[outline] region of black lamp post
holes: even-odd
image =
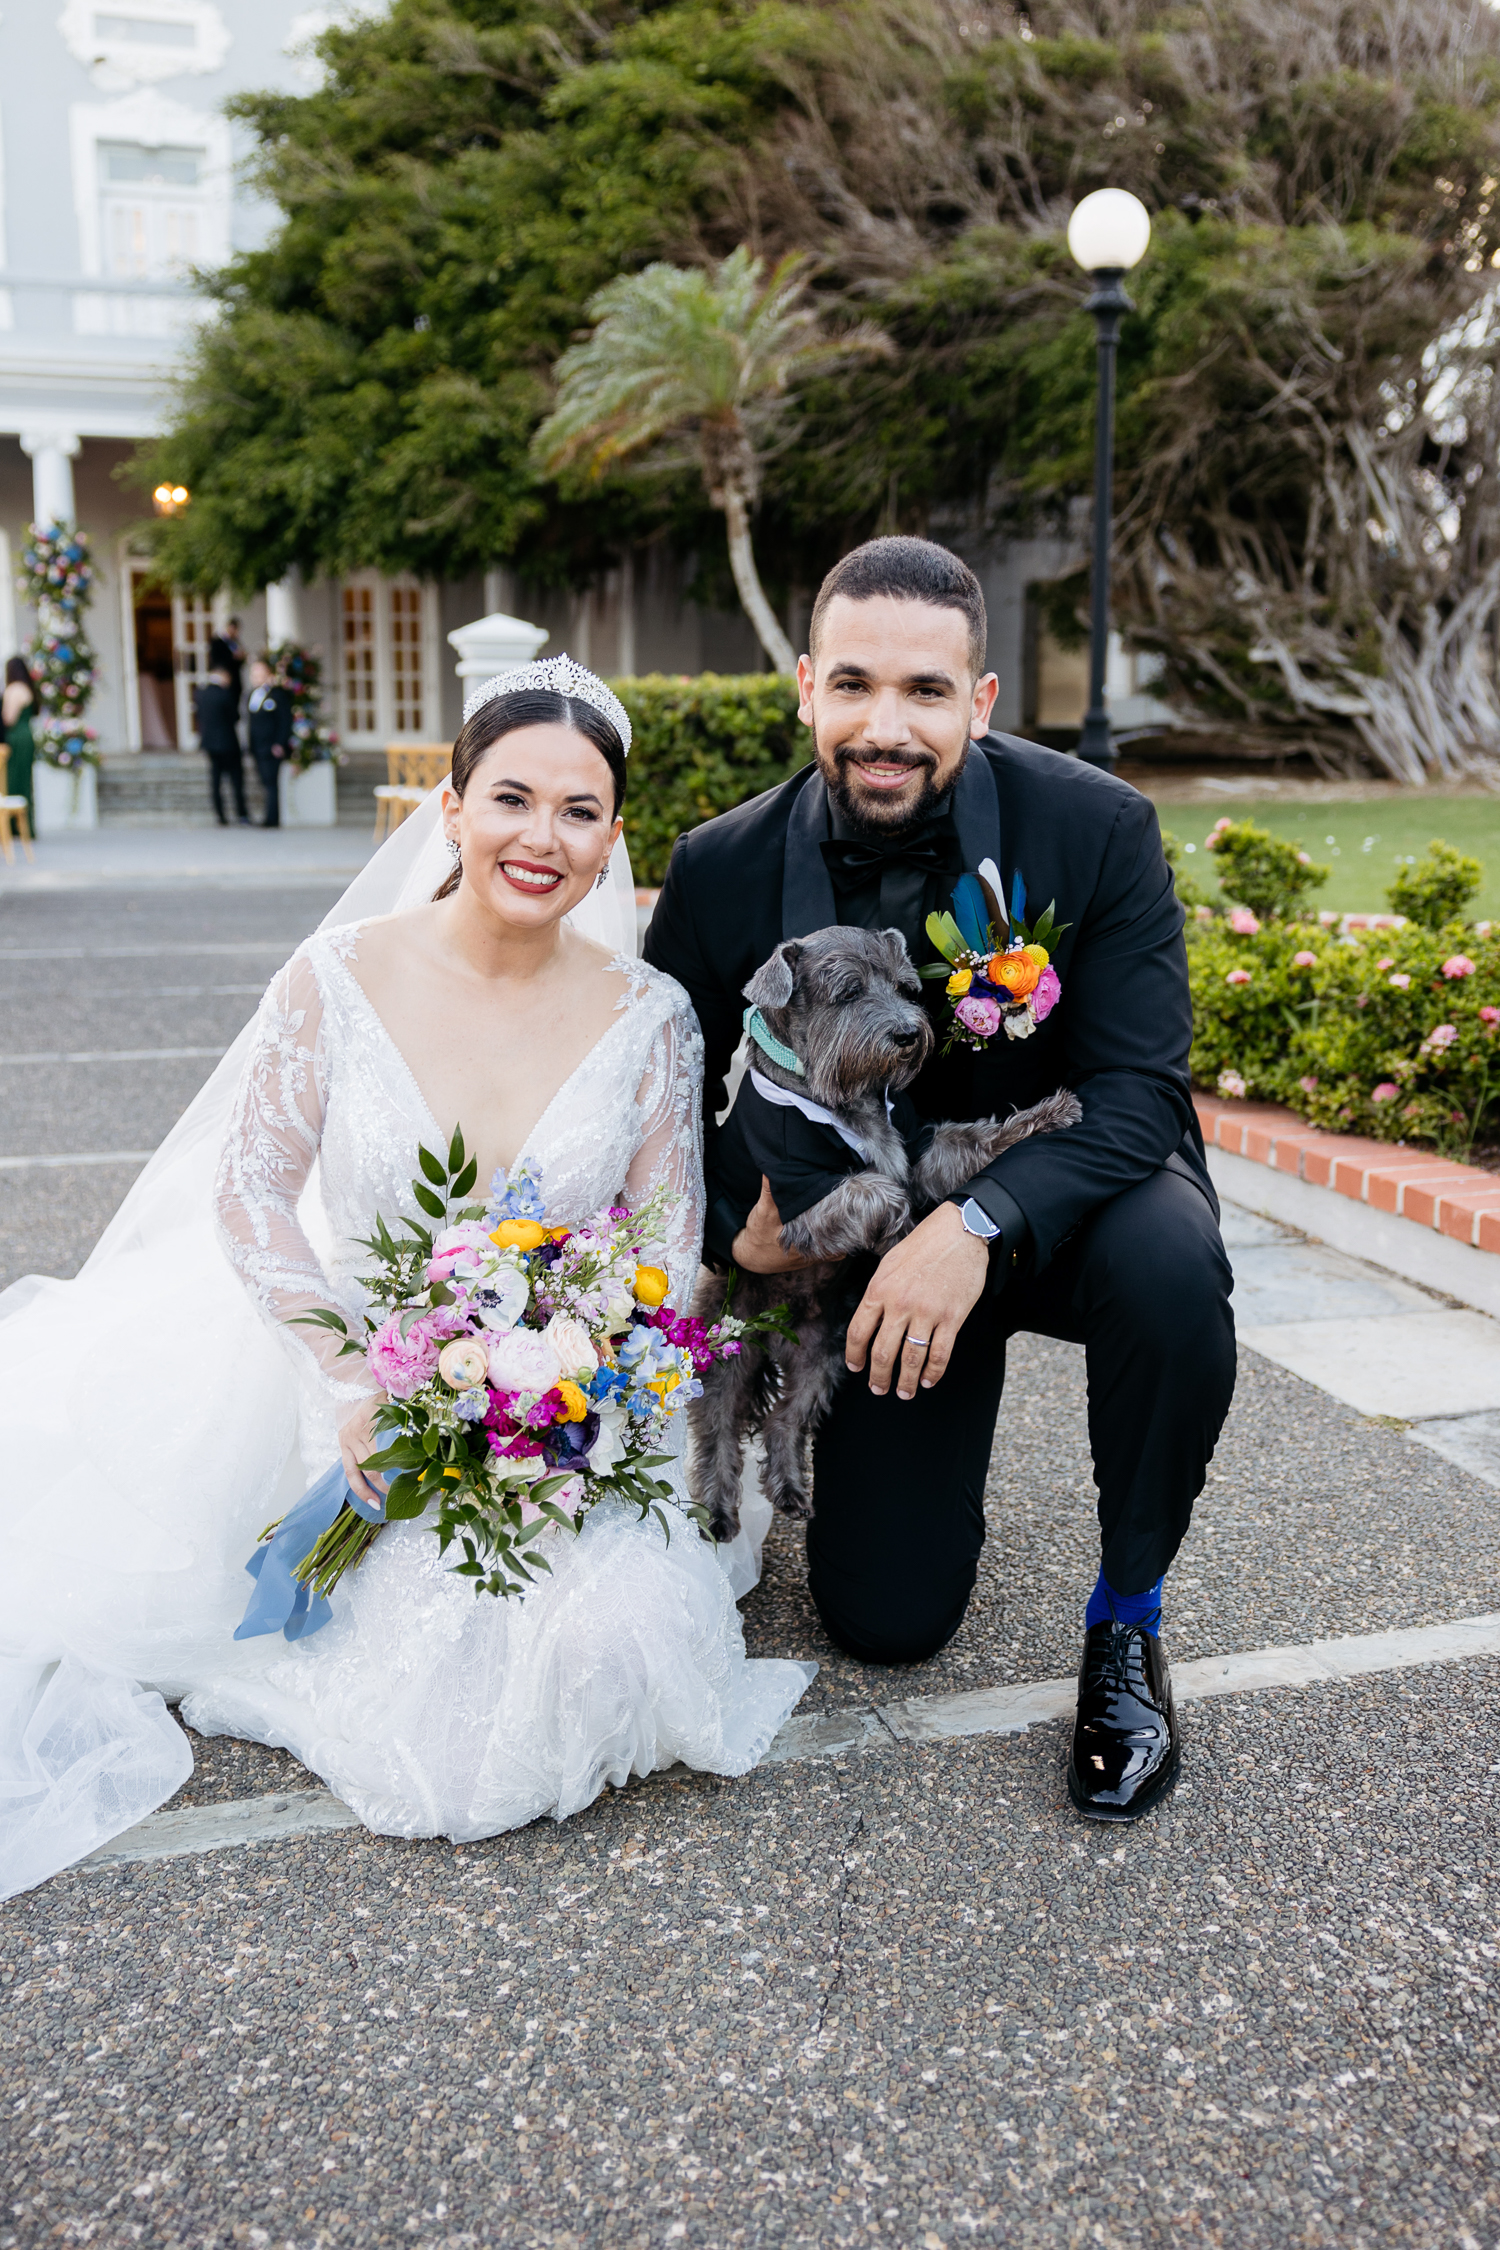
[[[1116,350],[1121,316],[1133,306],[1123,286],[1124,275],[1146,252],[1150,231],[1149,215],[1136,197],[1119,189],[1102,189],[1088,196],[1075,209],[1068,230],[1069,247],[1077,262],[1093,276],[1095,287],[1085,306],[1096,318],[1098,367],[1089,704],[1083,723],[1077,754],[1086,762],[1109,770],[1116,758],[1105,697],[1108,645]]]

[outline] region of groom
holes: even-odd
[[[1088,1605],[1068,1787],[1077,1808],[1096,1819],[1135,1819],[1171,1785],[1180,1751],[1160,1627],[1162,1579],[1183,1538],[1232,1394],[1235,1366],[1230,1279],[1189,1085],[1191,1015],[1182,921],[1151,803],[1125,784],[1061,754],[987,729],[998,683],[985,669],[986,621],[981,586],[962,560],[926,540],[889,537],[848,554],[822,583],[798,671],[801,718],[812,730],[816,762],[779,787],[679,838],[645,944],[646,957],[687,987],[706,1038],[707,1258],[763,1273],[791,1268],[768,1186],[753,1211],[729,1204],[716,1183],[713,1128],[745,1010],[741,987],[781,941],[836,923],[901,931],[918,965],[934,960],[925,917],[948,904],[956,876],[992,858],[1009,901],[1023,885],[1028,922],[1055,900],[1060,998],[1030,1038],[936,1054],[910,1090],[919,1112],[940,1120],[1003,1115],[1067,1084],[1083,1104],[1078,1125],[1013,1147],[926,1218],[879,1263],[847,1332],[850,1370],[817,1437],[807,1550],[810,1590],[831,1637],[861,1661],[902,1665],[931,1657],[958,1631],[973,1587],[985,1528],[983,1500],[1010,1334],[1024,1330],[1084,1343],[1103,1566]],[[951,1003],[937,980],[924,987],[942,1045]]]

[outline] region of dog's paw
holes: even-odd
[[[715,1505],[710,1508],[708,1526],[711,1538],[718,1544],[729,1544],[738,1536],[740,1529],[738,1506]]]
[[[765,1485],[765,1490],[775,1512],[794,1520],[807,1521],[813,1517],[814,1511],[812,1497],[803,1484],[789,1480],[780,1480],[768,1474]]]

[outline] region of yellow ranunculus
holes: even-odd
[[[573,1422],[579,1422],[586,1418],[589,1409],[587,1400],[583,1392],[575,1382],[564,1378],[555,1386],[563,1402],[565,1413],[558,1418]]]
[[[634,1293],[638,1302],[650,1308],[659,1307],[666,1299],[670,1285],[668,1276],[664,1270],[654,1266],[644,1264],[637,1267],[633,1285]]]
[[[948,995],[956,999],[961,997],[967,993],[972,982],[972,970],[967,967],[959,967],[954,969],[947,982],[946,988]]]
[[[1048,966],[1050,957],[1046,947],[1033,943],[1024,946],[1021,950],[1025,957],[1033,961],[1039,970]]]
[[[535,1221],[524,1219],[508,1219],[500,1223],[491,1233],[489,1239],[499,1248],[517,1248],[523,1251],[532,1251],[548,1239],[548,1230]]]

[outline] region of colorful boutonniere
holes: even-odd
[[[1002,1026],[1009,1039],[1026,1039],[1051,1012],[1061,995],[1061,983],[1050,961],[1050,948],[1067,925],[1057,925],[1051,903],[1030,929],[1025,922],[1025,887],[1019,873],[1014,879],[1010,914],[1005,913],[1002,882],[993,861],[985,860],[977,875],[963,874],[954,887],[951,913],[936,913],[926,918],[927,935],[943,959],[920,969],[923,979],[946,978],[946,990],[953,1003],[953,1020],[943,1053],[960,1044],[981,1051]]]

